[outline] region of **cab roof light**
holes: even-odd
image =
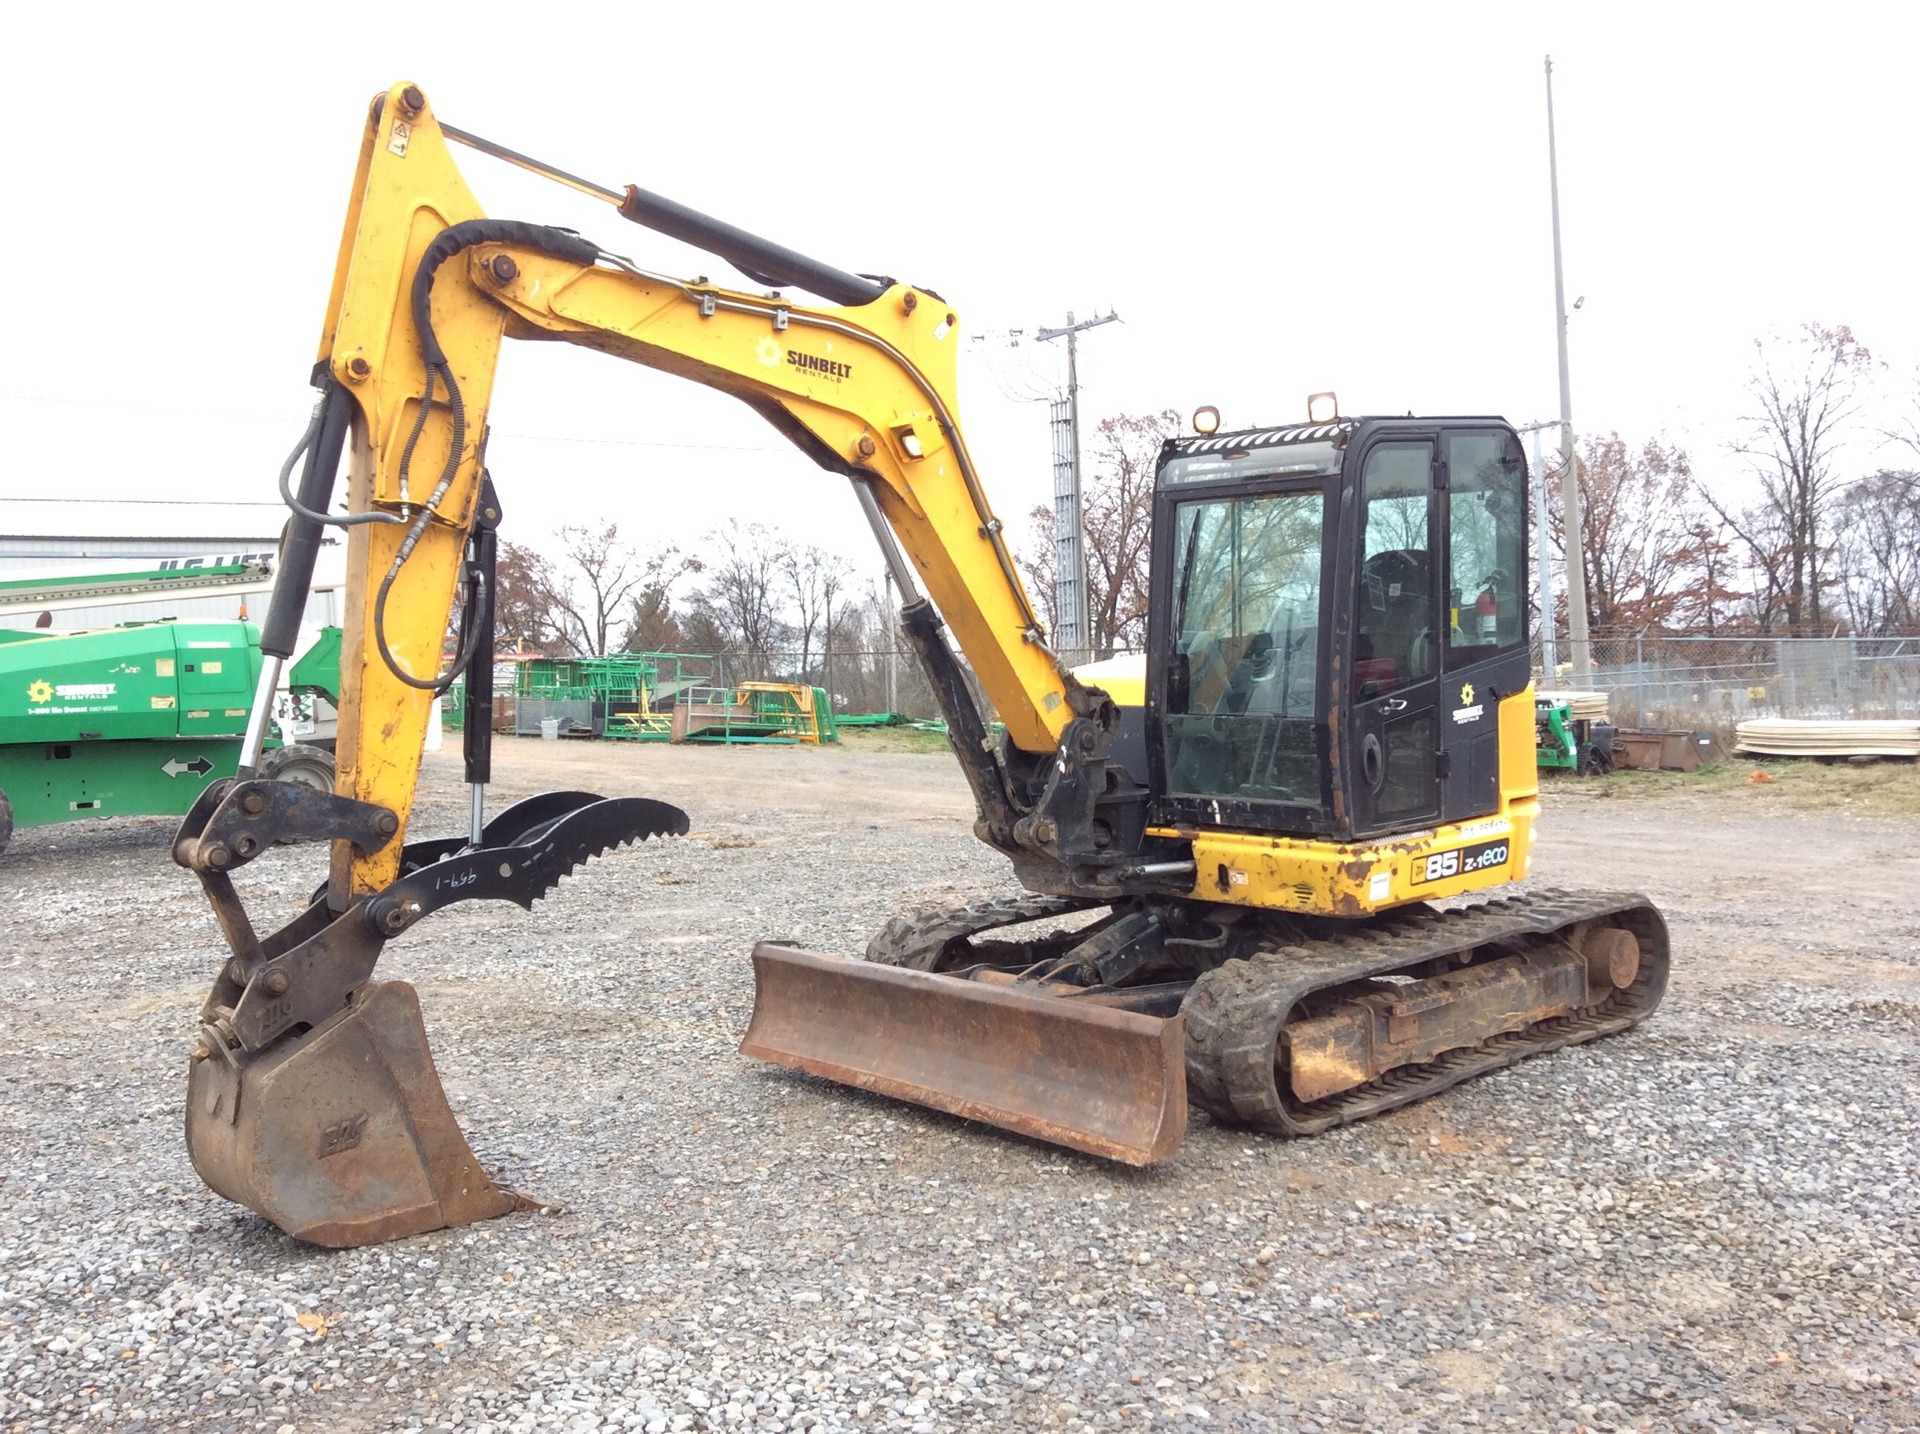
[[[1339,418],[1337,395],[1331,391],[1311,394],[1308,400],[1308,418],[1310,423],[1319,424],[1332,423]]]
[[[1210,435],[1218,431],[1220,424],[1220,414],[1218,409],[1210,404],[1196,408],[1192,416],[1192,425],[1195,432],[1204,435]]]

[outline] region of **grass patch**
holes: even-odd
[[[894,752],[950,754],[951,750],[946,734],[921,731],[908,727],[875,727],[871,728],[843,728],[839,730],[839,743],[844,749],[855,752]]]
[[[1570,800],[1625,800],[1697,797],[1723,807],[1745,802],[1755,811],[1784,808],[1801,811],[1850,811],[1886,815],[1920,815],[1920,761],[1886,758],[1867,764],[1807,759],[1736,757],[1703,765],[1694,772],[1620,770],[1604,778],[1578,778],[1543,772],[1542,794]],[[1772,779],[1766,783],[1752,780],[1756,771]]]

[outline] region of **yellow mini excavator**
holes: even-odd
[[[1512,428],[1498,418],[1352,419],[1311,411],[1308,423],[1169,440],[1156,473],[1149,648],[1142,673],[1094,684],[1065,669],[1047,644],[963,440],[955,405],[956,315],[934,291],[828,266],[637,188],[606,189],[439,122],[419,88],[402,83],[375,99],[367,119],[313,379],[321,398],[280,483],[291,512],[239,776],[211,786],[182,824],[173,855],[202,881],[230,951],[204,1007],[189,1074],[187,1146],[206,1183],[305,1240],[345,1247],[473,1221],[524,1205],[480,1169],[446,1104],[411,986],[372,978],[382,947],[441,906],[481,898],[530,905],[579,863],[624,842],[687,831],[686,814],[660,801],[554,791],[488,816],[489,723],[466,724],[471,820],[464,835],[414,841],[407,832],[431,701],[464,671],[470,711],[488,710],[497,498],[485,465],[487,407],[503,337],[570,341],[736,395],[855,493],[904,596],[901,622],[944,707],[956,756],[978,803],[977,837],[1007,855],[1024,896],[896,917],[857,959],[761,943],[746,1053],[1126,1162],[1151,1163],[1178,1147],[1190,1095],[1219,1122],[1302,1135],[1395,1106],[1528,1055],[1631,1027],[1658,1004],[1669,961],[1662,917],[1640,896],[1545,892],[1443,908],[1432,903],[1525,878],[1538,808],[1526,619],[1526,468]],[[257,761],[324,526],[346,531],[349,574],[335,792],[262,779]],[[554,178],[736,266],[758,293],[649,272],[569,230],[485,218],[451,158],[450,140]],[[232,878],[272,843],[329,840],[329,877],[306,912],[270,935],[255,932]],[[1006,729],[996,742],[971,694],[949,631]],[[457,591],[464,591],[451,669],[439,671]]]

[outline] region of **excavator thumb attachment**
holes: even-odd
[[[751,1057],[983,1122],[1073,1149],[1135,1165],[1157,1163],[1179,1148],[1187,1111],[1184,1017],[1158,1018],[1089,1001],[762,943],[752,951],[757,989],[753,1014],[740,1051]]]
[[[537,1207],[534,1202],[494,1184],[477,1161],[450,1110],[429,1050],[417,994],[409,983],[372,981],[354,990],[344,1011],[306,1034],[281,1042],[252,1060],[221,1045],[192,1062],[186,1128],[189,1156],[204,1182],[223,1197],[254,1209],[296,1238],[326,1247],[355,1247]]]

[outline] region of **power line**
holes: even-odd
[[[41,403],[135,413],[163,413],[180,416],[279,424],[286,421],[286,414],[273,415],[181,407],[110,402],[61,396],[0,392],[0,400]],[[494,436],[520,441],[582,444],[672,450],[777,453],[793,451],[786,447],[774,445],[736,445],[531,433],[505,429],[492,429]]]

